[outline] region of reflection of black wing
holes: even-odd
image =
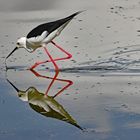
[[[69,21],[75,16],[81,12],[77,12],[65,18],[52,22],[42,24],[33,29],[32,31],[28,33],[27,38],[36,37],[40,35],[45,31],[47,31],[49,33],[53,32],[55,30],[65,23]]]
[[[60,120],[64,120],[65,117],[61,115],[61,114],[50,108],[49,107],[50,111],[48,112],[43,108],[37,105],[35,105],[31,103],[29,103],[30,107],[34,110],[40,114],[41,114],[47,117],[55,118]]]
[[[51,108],[48,109],[51,109],[47,112],[44,108],[37,105],[35,105],[31,103],[29,103],[30,107],[34,110],[40,114],[45,116],[48,117],[54,118],[59,120],[64,121],[73,125],[82,130],[83,130],[76,122],[76,121],[72,119],[69,115],[69,113],[68,116],[70,117],[66,118],[68,117],[62,115],[58,112],[57,112]]]

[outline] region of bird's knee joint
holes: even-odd
[[[70,55],[68,55],[67,59],[73,58],[72,57],[71,53]]]

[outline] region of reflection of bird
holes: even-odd
[[[36,71],[34,70],[29,70],[37,77],[48,79],[51,79],[53,82],[58,81],[67,83],[63,88],[56,93],[53,97],[54,98],[60,94],[70,86],[74,83],[70,80],[63,79],[57,78],[54,77],[54,78],[48,76],[42,75]],[[52,82],[51,82],[46,91],[45,93],[47,96],[50,89],[52,86]]]
[[[23,101],[24,101],[28,102],[31,108],[40,114],[45,116],[48,117],[49,117],[64,121],[73,125],[82,130],[83,130],[77,123],[68,113],[63,107],[62,105],[61,105],[52,97],[39,92],[36,88],[32,87],[28,88],[26,91],[22,91],[20,90],[8,80],[7,80],[14,88],[18,93],[18,97]]]
[[[79,11],[65,18],[52,22],[42,24],[38,26],[29,32],[27,36],[26,37],[22,37],[17,41],[17,45],[13,51],[6,57],[6,59],[15,51],[19,48],[25,48],[28,52],[32,52],[36,50],[37,48],[44,47],[47,45],[45,44],[51,43],[67,55],[67,57],[63,58],[58,58],[54,59],[55,61],[60,60],[68,59],[71,58],[72,55],[64,50],[62,48],[52,41],[54,38],[58,36],[61,32],[67,25],[77,14],[81,13],[81,11]],[[45,62],[40,62],[34,63],[36,64],[32,66],[31,69],[35,68],[38,65],[46,62],[50,62],[48,61],[43,61]]]

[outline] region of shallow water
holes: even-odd
[[[40,139],[48,138],[53,139],[65,139],[66,135],[70,139],[98,139],[132,139],[135,135],[135,139],[139,139],[139,123],[140,119],[139,112],[140,114],[139,103],[139,78],[136,76],[112,76],[86,75],[82,75],[67,73],[60,73],[62,79],[67,79],[72,80],[74,84],[54,99],[67,111],[67,112],[76,122],[83,130],[81,130],[73,125],[70,124],[64,120],[55,119],[52,117],[46,117],[33,109],[31,105],[34,101],[24,101],[12,87],[9,83],[2,79],[1,85],[2,87],[0,99],[1,103],[1,121],[0,125],[1,131],[1,135],[0,135],[2,139],[15,138],[23,139],[27,138]],[[44,93],[48,86],[50,82],[50,80],[46,78],[38,78],[28,71],[15,71],[9,70],[7,73],[9,80],[14,83],[15,86],[22,91],[25,91],[31,87],[36,88],[39,92]],[[48,96],[53,95],[63,87],[65,83],[57,81],[54,86],[50,91]],[[46,72],[42,71],[40,75],[46,75]]]
[[[139,87],[140,81],[140,52],[139,31],[140,27],[139,20],[139,10],[140,4],[138,0],[105,0],[104,4],[101,0],[90,0],[84,1],[80,0],[74,1],[68,1],[60,0],[59,3],[56,1],[47,1],[41,0],[39,5],[37,1],[34,6],[32,1],[13,0],[12,4],[5,0],[0,2],[0,32],[1,30],[0,39],[1,43],[0,48],[0,101],[0,140],[19,139],[30,139],[39,140],[48,139],[53,140],[64,139],[91,140],[95,139],[102,140],[130,140],[132,139],[139,140],[140,136],[139,132],[140,128],[140,103],[139,105],[140,91]],[[25,35],[34,27],[42,22],[51,21],[64,17],[76,11],[86,9],[88,10],[78,15],[55,41],[74,55],[71,60],[56,62],[60,68],[60,72],[52,87],[51,87],[47,96],[44,95],[52,80],[55,74],[54,66],[50,62],[37,67],[34,72],[26,69],[37,61],[48,59],[48,58],[41,48],[31,54],[22,49],[15,52],[7,61],[7,69],[6,71],[4,59],[15,46],[17,38]],[[51,45],[47,46],[54,58],[63,56],[63,54],[57,50]],[[50,97],[56,95],[55,98]]]

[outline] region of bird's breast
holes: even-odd
[[[26,41],[26,48],[29,50],[33,51],[40,47],[41,47],[41,42],[39,43],[32,42],[30,41]]]

